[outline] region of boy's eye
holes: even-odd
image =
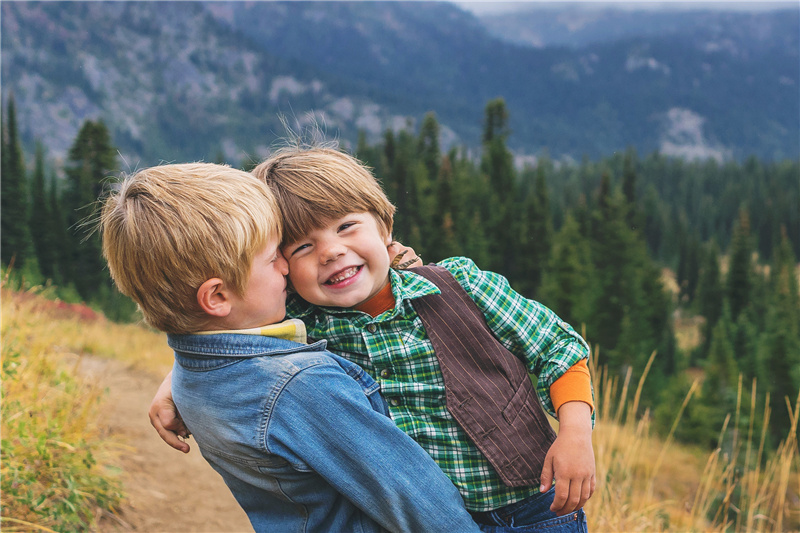
[[[290,250],[290,256],[293,256],[305,249],[309,248],[310,244],[306,243],[298,245],[292,246],[291,246],[287,249]]]
[[[339,226],[339,231],[343,231],[348,229],[351,227],[356,225],[356,222],[345,222]]]

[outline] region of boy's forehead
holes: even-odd
[[[339,221],[342,217],[347,216],[348,213],[344,213],[340,216],[322,216],[315,218],[303,227],[285,228],[285,229],[281,245],[283,247],[303,239],[308,236],[311,232],[329,227]]]
[[[273,253],[277,251],[283,244],[281,238],[277,236],[269,237],[266,242],[262,248],[261,247],[260,253],[267,253],[271,252]]]

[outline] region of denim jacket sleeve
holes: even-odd
[[[282,389],[273,407],[283,415],[269,419],[265,443],[269,451],[285,457],[297,467],[313,469],[355,505],[386,529],[399,532],[471,532],[480,530],[466,510],[457,489],[426,452],[387,417],[373,409],[360,386],[351,378],[333,365],[320,365],[299,372]]]

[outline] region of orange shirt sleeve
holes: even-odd
[[[591,379],[586,359],[583,359],[568,369],[566,373],[556,380],[550,387],[550,394],[556,413],[563,404],[572,401],[581,401],[588,404],[594,412],[591,383]]]

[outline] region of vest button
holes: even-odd
[[[375,332],[377,328],[375,324],[368,324],[366,328],[368,332],[372,333],[376,333]]]
[[[400,400],[395,398],[393,398],[389,400],[389,402],[392,406],[396,406],[400,405]]]
[[[384,378],[388,378],[390,375],[391,374],[389,369],[388,368],[384,368],[380,373],[380,377]]]

